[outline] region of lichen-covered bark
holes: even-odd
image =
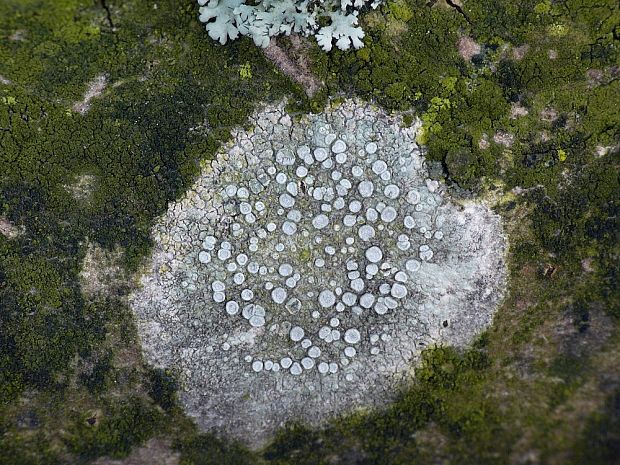
[[[352,463],[613,463],[618,451],[618,175],[618,2],[473,0],[458,2],[397,0],[363,16],[366,46],[357,52],[311,52],[313,70],[327,88],[309,102],[296,84],[286,81],[248,41],[214,47],[197,21],[195,4],[168,0],[155,2],[66,0],[51,2],[7,0],[0,3],[0,216],[3,226],[0,241],[0,463],[85,462],[99,456],[123,456],[152,436],[168,437],[187,463]],[[89,246],[123,251],[125,272],[134,272],[148,252],[151,221],[190,186],[200,162],[214,153],[231,128],[243,124],[257,102],[288,96],[298,108],[321,110],[325,94],[352,93],[402,111],[416,110],[425,124],[425,139],[436,170],[464,196],[475,190],[497,200],[497,211],[504,217],[510,244],[510,295],[495,317],[494,325],[471,350],[461,354],[446,348],[426,352],[415,384],[390,408],[342,419],[320,431],[291,426],[261,457],[197,432],[174,405],[174,373],[154,372],[143,365],[124,295],[131,286],[114,286],[118,295],[84,296],[78,279]],[[466,36],[481,48],[467,61],[458,51]],[[76,112],[73,107],[90,95],[88,111]],[[88,94],[99,76],[106,76],[105,85]],[[87,191],[75,189],[81,179],[90,179]]]

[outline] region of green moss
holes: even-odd
[[[406,22],[410,21],[414,16],[414,15],[408,3],[404,0],[395,0],[387,3],[386,7],[390,15],[394,17],[395,19]]]
[[[452,104],[448,98],[433,97],[430,102],[430,106],[426,112],[424,112],[421,118],[423,124],[416,138],[417,142],[424,145],[428,143],[431,136],[441,133],[443,128],[441,124],[441,112],[446,113],[450,111]]]
[[[82,384],[92,393],[99,393],[104,392],[109,385],[108,380],[113,367],[112,362],[112,352],[108,349],[104,354],[88,357],[85,362],[88,366],[78,377],[81,384]]]
[[[151,369],[149,373],[149,379],[150,383],[149,392],[150,396],[156,404],[166,411],[170,411],[175,406],[177,399],[177,391],[179,387],[178,383],[173,373],[168,370],[158,369]]]
[[[0,439],[0,464],[5,465],[59,465],[63,463],[57,455],[47,447],[47,442],[44,434],[40,433],[28,434],[23,435],[5,432],[2,439]]]
[[[249,62],[241,65],[239,69],[239,73],[241,78],[244,79],[251,79],[252,77],[252,70],[251,65]]]
[[[557,155],[558,159],[560,162],[564,162],[567,160],[568,156],[567,152],[565,150],[561,149],[557,149]]]
[[[572,462],[576,465],[582,463],[588,463],[594,465],[601,465],[610,464],[614,462],[620,454],[620,393],[617,389],[606,401],[603,411],[594,413],[588,418],[586,428],[574,446],[574,458]]]
[[[95,307],[85,303],[71,280],[71,273],[61,272],[49,261],[39,256],[24,256],[7,247],[4,255],[0,254],[0,268],[4,281],[4,286],[0,287],[0,320],[3,330],[0,359],[8,364],[14,374],[3,380],[3,393],[17,394],[17,387],[25,383],[38,387],[52,386],[55,382],[55,374],[66,369],[67,363],[77,353],[87,354],[92,344],[101,338],[101,333],[96,328],[105,316],[97,313]]]
[[[463,8],[475,29],[476,36],[483,42],[489,42],[497,38],[514,43],[521,44],[526,41],[529,33],[542,25],[546,24],[550,19],[545,15],[541,15],[536,10],[536,5],[540,3],[536,0],[528,0],[520,2],[511,2],[503,0],[478,0],[468,2]]]
[[[477,185],[479,171],[476,158],[469,147],[464,146],[459,148],[450,147],[445,156],[445,164],[447,172],[450,174],[451,178],[464,188],[473,188]]]
[[[357,57],[365,62],[369,62],[371,58],[371,54],[368,47],[366,47],[359,49],[356,53]]]
[[[256,456],[243,447],[237,444],[227,444],[213,435],[201,434],[196,434],[180,438],[175,447],[181,454],[181,465],[246,465],[257,463]]]
[[[541,2],[535,5],[534,10],[536,13],[541,14],[549,13],[551,10],[551,1],[547,0],[548,1]]]
[[[560,38],[565,36],[567,35],[569,31],[567,26],[562,24],[556,24],[558,23],[548,26],[547,30],[549,35],[556,38]]]
[[[68,449],[73,453],[84,459],[102,456],[121,457],[126,456],[134,445],[138,445],[151,436],[162,427],[162,417],[160,413],[141,399],[133,397],[126,400],[112,404],[106,409],[101,418],[93,417],[88,414],[78,414],[74,416],[73,423],[65,438]]]

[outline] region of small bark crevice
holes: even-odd
[[[114,23],[112,19],[111,11],[108,5],[106,0],[100,0],[100,4],[106,13],[106,20],[108,24],[111,29],[115,29],[115,27]]]
[[[472,23],[468,16],[464,11],[461,5],[460,5],[453,0],[446,0],[446,3],[451,7],[460,13],[469,24],[471,25]]]
[[[463,9],[458,0],[445,0],[446,5],[454,9],[460,14],[461,14],[466,21],[471,25],[473,24],[469,17],[468,16]],[[438,0],[430,0],[427,4],[427,6],[431,7],[435,5],[436,4]]]

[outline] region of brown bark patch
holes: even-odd
[[[289,37],[290,44],[290,48],[286,49],[278,44],[275,40],[271,40],[269,45],[262,50],[264,54],[282,73],[302,86],[308,96],[312,98],[321,87],[322,83],[314,74],[311,69],[307,55],[309,46],[306,40],[296,34]]]
[[[481,46],[470,37],[464,36],[459,39],[457,46],[459,53],[465,61],[471,61],[472,57],[480,53],[481,51]]]

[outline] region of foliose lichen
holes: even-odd
[[[206,24],[206,28],[211,38],[224,44],[229,40],[237,39],[240,35],[251,37],[257,46],[268,47],[271,37],[299,33],[307,36],[314,35],[322,49],[326,51],[332,50],[334,40],[338,49],[347,50],[352,46],[356,49],[363,47],[364,32],[358,25],[358,15],[361,9],[369,6],[375,9],[382,0],[323,0],[312,2],[308,1],[286,0],[276,1],[266,0],[248,3],[243,0],[198,0],[200,7],[200,21]]]

